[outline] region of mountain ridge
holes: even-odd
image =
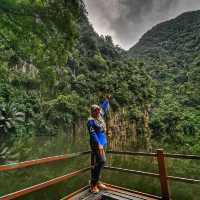
[[[155,54],[161,53],[164,54],[168,54],[173,53],[176,48],[174,50],[174,41],[180,39],[179,44],[183,43],[182,42],[181,38],[185,38],[189,35],[185,35],[185,30],[188,30],[186,31],[192,33],[194,32],[193,27],[198,32],[200,28],[200,10],[196,10],[198,11],[191,11],[183,13],[175,18],[158,24],[153,27],[142,36],[137,44],[132,47],[128,50],[128,54],[133,57],[137,58],[141,58],[151,56],[156,56]],[[188,38],[187,44],[182,46],[185,48],[182,48],[178,45],[179,51],[189,51],[190,53],[190,47],[197,45],[194,43],[188,45],[188,41],[192,38]],[[200,38],[198,34],[193,34],[193,37],[196,37],[196,43],[200,43]],[[196,50],[200,50],[200,45],[195,46]],[[196,22],[199,20],[198,24]],[[184,31],[184,33],[181,32]],[[179,35],[182,34],[181,36]]]
[[[167,141],[170,136],[173,141],[178,139],[179,143],[187,139],[187,135],[191,135],[200,134],[199,130],[200,126],[200,114],[199,110],[200,104],[200,78],[200,17],[200,10],[183,13],[174,19],[158,24],[144,34],[138,43],[128,51],[129,56],[133,59],[144,62],[144,68],[156,83],[156,95],[153,107],[154,108],[151,117],[151,127],[155,135],[162,135]]]

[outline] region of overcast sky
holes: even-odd
[[[200,9],[200,0],[84,0],[88,11],[89,20],[93,25],[94,29],[100,34],[107,35],[111,35],[114,41],[114,43],[120,45],[122,48],[127,49],[133,46],[146,31],[150,29],[155,25],[163,21],[173,18],[182,13],[186,11],[196,10]]]

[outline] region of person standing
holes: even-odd
[[[92,153],[91,154],[91,159],[94,165],[92,166],[91,175],[90,187],[90,191],[94,193],[98,193],[100,189],[108,189],[105,185],[100,182],[101,173],[106,161],[105,148],[107,143],[106,130],[106,124],[104,120],[104,118],[109,109],[109,100],[111,96],[109,96],[104,99],[100,105],[100,106],[96,105],[92,105],[91,108],[91,114],[88,120],[87,125],[90,137],[90,145]]]

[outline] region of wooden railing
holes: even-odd
[[[148,156],[157,158],[159,173],[155,173],[126,169],[115,167],[105,166],[105,169],[115,171],[123,172],[133,174],[146,176],[159,178],[161,187],[162,199],[167,200],[171,199],[171,194],[169,184],[169,180],[182,182],[194,184],[200,183],[200,180],[172,176],[168,176],[167,170],[167,166],[165,160],[167,158],[185,159],[200,160],[200,156],[194,155],[170,154],[164,153],[162,149],[158,149],[160,150],[156,150],[156,153],[133,152],[127,151],[105,151],[109,154],[113,154],[139,156]],[[33,192],[40,190],[67,180],[71,178],[79,175],[91,169],[90,165],[89,167],[64,175],[36,185],[24,189],[13,193],[2,196],[0,200],[7,200],[14,199]],[[20,169],[30,167],[34,165],[45,164],[52,162],[70,159],[71,158],[76,158],[80,156],[89,154],[92,151],[85,151],[87,152],[82,152],[64,155],[50,157],[34,160],[27,161],[23,162],[6,165],[0,165],[0,172],[4,171]],[[91,160],[91,165],[93,165],[93,160]]]
[[[0,165],[0,172],[2,171],[6,171],[11,170],[25,168],[36,165],[49,163],[51,162],[58,161],[62,161],[73,158],[76,158],[83,155],[88,154],[92,151],[84,151],[86,152],[81,152],[69,154],[62,155],[49,157],[44,158],[40,159],[32,160],[18,163],[14,163],[7,165]]]
[[[107,151],[107,153],[116,154],[126,155],[141,156],[145,156],[156,157],[157,159],[158,164],[159,174],[141,171],[126,169],[114,167],[105,166],[105,168],[109,170],[113,170],[121,172],[132,173],[132,174],[141,175],[145,176],[156,177],[160,179],[160,182],[162,197],[163,200],[170,200],[171,198],[171,194],[169,184],[169,180],[187,183],[193,184],[197,184],[200,183],[200,180],[194,179],[184,178],[182,177],[168,176],[167,167],[165,160],[165,158],[187,159],[198,160],[200,160],[200,156],[194,155],[171,154],[165,153],[167,154],[165,154],[162,149],[158,149],[157,151],[156,149],[156,153],[148,153],[138,152],[120,151],[122,152],[114,151]]]
[[[9,200],[14,199],[39,190],[43,189],[48,187],[65,181],[73,177],[80,175],[85,172],[90,170],[91,168],[92,167],[88,167],[65,175],[63,176],[58,177],[42,183],[35,185],[32,186],[16,192],[5,195],[1,197],[0,196],[0,200]],[[68,159],[80,157],[80,156],[89,154],[92,151],[87,151],[85,152],[81,152],[63,155],[56,156],[50,157],[34,160],[27,161],[18,163],[15,163],[7,165],[1,165],[0,168],[0,172],[3,171],[13,170],[25,168],[30,167],[35,165],[46,164],[51,162],[60,161],[64,161]]]

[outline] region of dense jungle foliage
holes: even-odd
[[[80,124],[85,124],[91,104],[100,102],[103,97],[108,94],[112,94],[111,107],[111,118],[116,120],[115,129],[116,133],[109,144],[111,149],[120,150],[134,150],[135,141],[140,140],[138,149],[152,150],[149,146],[150,137],[153,148],[162,147],[171,152],[200,153],[200,108],[200,55],[200,36],[199,32],[200,12],[198,11],[184,14],[173,20],[158,25],[144,35],[138,44],[127,52],[113,44],[111,36],[99,36],[88,21],[86,8],[82,0],[0,0],[0,163],[10,163],[84,150],[88,150],[88,132],[82,130]],[[66,161],[33,167],[24,170],[1,173],[0,184],[0,196],[48,180],[75,170],[81,167],[88,166],[91,160],[87,157],[79,160]],[[105,172],[105,180],[116,185],[122,184],[127,187],[150,193],[159,195],[159,183],[142,177],[116,174]],[[87,184],[89,175],[72,180],[68,184],[64,183],[36,192],[31,196],[25,196],[24,199],[55,199],[75,190]],[[121,167],[158,173],[157,164],[154,159],[123,156],[109,156],[108,164]],[[199,179],[199,163],[188,160],[179,161],[170,159],[168,163],[169,174],[172,175]],[[191,187],[172,182],[173,199],[199,199],[199,184]],[[75,138],[68,134],[71,127],[76,133]],[[60,137],[38,137],[56,135]],[[9,138],[8,144],[3,142]],[[132,133],[128,128],[133,129]],[[126,130],[122,130],[124,125]]]
[[[200,59],[199,55],[200,51],[200,11],[194,11],[185,13],[172,20],[159,24],[146,33],[134,47],[129,50],[129,54],[130,56],[145,62],[145,68],[156,83],[156,96],[153,108],[151,122],[151,128],[156,136],[161,136],[166,141],[176,141],[176,143],[187,145],[185,148],[188,150],[192,148],[195,151],[199,152],[200,116]]]
[[[123,108],[127,109],[126,118],[140,122],[138,128],[142,130],[144,113],[152,102],[154,94],[153,83],[150,77],[145,71],[143,67],[143,63],[129,59],[124,50],[114,45],[111,36],[99,36],[93,29],[88,20],[86,10],[82,1],[78,0],[12,0],[8,1],[1,1],[0,8],[0,38],[1,42],[0,47],[0,133],[1,136],[13,135],[42,134],[55,134],[65,130],[71,126],[76,125],[76,121],[81,119],[85,120],[88,116],[91,103],[98,103],[104,95],[111,94],[113,98],[111,103],[113,112],[117,112],[119,109]]]
[[[148,134],[166,143],[185,144],[185,148],[191,147],[195,151],[199,151],[199,146],[196,142],[199,137],[200,116],[199,107],[200,92],[199,83],[199,25],[200,11],[186,13],[174,19],[156,26],[146,33],[136,45],[127,52],[114,44],[110,36],[100,36],[94,31],[87,18],[87,13],[83,1],[61,0],[55,1],[29,0],[1,1],[0,8],[1,12],[0,33],[1,44],[0,61],[0,132],[1,138],[9,135],[46,134],[54,135],[60,131],[65,131],[70,127],[75,126],[77,120],[85,120],[89,113],[89,106],[100,101],[105,94],[112,94],[111,106],[114,112],[118,112],[121,108],[126,109],[126,118],[131,122],[137,124],[138,134],[145,134],[145,122],[150,125],[151,130]],[[150,113],[150,121],[145,121],[145,113]]]

